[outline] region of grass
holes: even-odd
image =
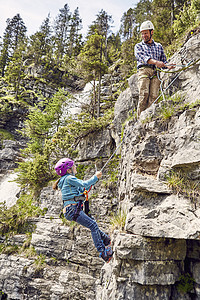
[[[13,135],[8,131],[4,129],[0,129],[0,140],[15,140]]]
[[[166,101],[164,101],[160,102],[160,108],[157,110],[155,115],[147,116],[147,118],[146,119],[142,121],[142,123],[146,123],[152,121],[161,119],[159,120],[162,122],[168,120],[174,115],[178,114],[176,113],[184,112],[184,111],[189,109],[193,109],[199,106],[200,106],[200,101],[198,98],[195,102],[191,103],[185,103],[185,96],[176,94],[175,95],[168,97],[166,97]]]
[[[175,106],[174,108],[173,104],[169,105],[166,105],[161,108],[160,114],[163,120],[166,120],[172,117],[175,111]]]
[[[126,219],[127,213],[123,210],[120,209],[116,215],[113,214],[113,215],[110,221],[111,227],[111,232],[114,232],[112,231],[117,230],[124,231]]]
[[[46,256],[42,254],[41,254],[39,255],[38,255],[34,262],[35,271],[41,271],[46,265],[46,260],[45,262]]]
[[[2,243],[1,245],[0,243],[0,254],[5,254],[10,255],[19,253],[19,246],[15,245],[7,244],[6,243]]]
[[[32,196],[32,195],[23,194],[19,199],[18,199],[16,204],[9,208],[6,207],[5,203],[0,203],[0,234],[3,236],[10,236],[14,234],[28,233],[33,232],[34,228],[35,230],[35,225],[34,225],[30,223],[30,219],[33,217],[37,217],[46,213],[46,210],[41,210],[39,206],[37,206]]]
[[[200,184],[199,180],[192,180],[189,175],[189,170],[185,171],[181,169],[176,169],[178,170],[173,171],[167,176],[166,177],[168,184],[173,190],[173,191],[177,193],[182,194],[188,198],[196,205],[198,202],[198,201],[200,194]]]

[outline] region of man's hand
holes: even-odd
[[[176,64],[169,64],[171,65],[167,65],[165,66],[169,69],[172,69],[176,67]]]
[[[155,67],[161,68],[168,67],[163,63],[165,62],[160,61],[156,61],[155,65],[157,66]]]

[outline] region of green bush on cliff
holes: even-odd
[[[32,144],[27,151],[31,156],[29,161],[20,162],[18,167],[16,170],[18,173],[18,177],[16,181],[23,187],[31,189],[35,191],[39,191],[43,187],[47,185],[49,181],[55,178],[54,166],[57,160],[64,156],[68,156],[74,159],[77,155],[77,151],[76,148],[81,139],[89,134],[100,130],[105,127],[110,123],[113,118],[113,110],[111,110],[102,117],[98,119],[90,118],[90,116],[86,114],[80,114],[78,120],[69,119],[66,126],[59,127],[57,132],[53,136],[51,139],[47,139],[43,142],[43,146],[39,148],[39,152],[34,152]],[[32,143],[36,142],[35,138]]]
[[[125,227],[125,225],[127,214],[124,210],[120,209],[117,214],[113,214],[112,217],[110,221],[111,227],[111,231],[118,230],[123,231]]]
[[[177,193],[183,194],[184,195],[190,199],[191,199],[192,203],[196,204],[198,201],[200,193],[200,185],[199,180],[195,180],[191,179],[190,175],[189,170],[175,169],[177,170],[172,170],[169,175],[166,176],[166,179],[170,187]]]
[[[16,204],[9,208],[6,207],[5,203],[0,203],[0,235],[4,236],[8,236],[13,234],[26,233],[32,232],[34,229],[34,225],[29,222],[30,217],[35,217],[45,213],[47,211],[41,209],[34,203],[33,196],[31,195],[23,194],[18,200]]]
[[[19,165],[15,172],[18,172],[18,176],[16,180],[16,182],[20,184],[22,188],[27,188],[34,191],[36,194],[40,191],[42,187],[46,186],[48,183],[53,177],[52,172],[53,174],[53,167],[49,162],[47,155],[35,154],[34,159],[22,162],[19,162]]]
[[[182,11],[176,16],[176,20],[174,20],[173,28],[176,36],[180,36],[181,34],[185,33],[186,30],[191,29],[192,29],[192,27],[199,24],[200,22],[199,18],[198,20],[198,16],[200,13],[200,4],[199,0],[191,0],[191,4],[188,6],[187,2],[186,4],[185,2]]]

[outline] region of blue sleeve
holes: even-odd
[[[84,191],[84,187],[86,189],[89,189],[91,185],[94,185],[98,180],[97,176],[95,175],[93,176],[89,179],[85,181],[79,179],[74,176],[70,176],[68,179],[68,183],[73,186],[81,188],[83,189],[79,189]]]

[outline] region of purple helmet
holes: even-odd
[[[60,176],[62,176],[66,174],[67,170],[71,168],[74,164],[74,161],[68,158],[63,158],[61,159],[56,163],[55,168],[56,173]]]

